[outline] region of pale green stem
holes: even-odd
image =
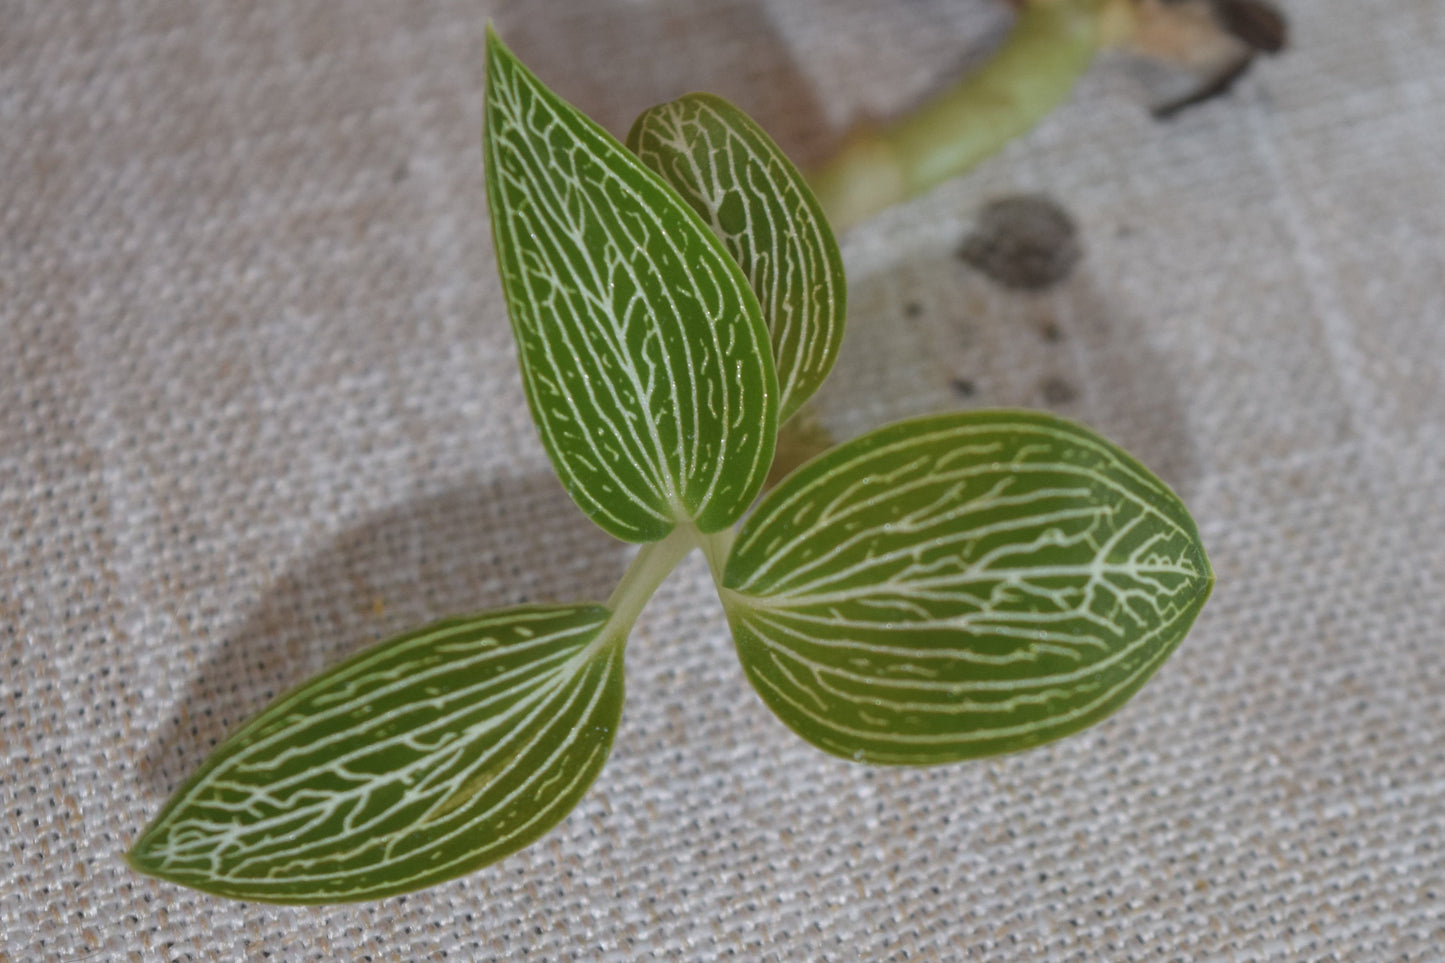
[[[643,545],[627,568],[613,593],[606,603],[611,615],[588,650],[588,657],[602,647],[615,644],[624,644],[636,620],[652,595],[680,561],[696,547],[702,549],[721,594],[723,570],[736,533],[732,528],[710,534],[702,534],[691,524],[680,524],[670,534],[660,541]]]
[[[708,562],[718,596],[726,611],[731,613],[732,608],[728,600],[737,593],[724,587],[725,568],[737,536],[737,528],[730,528],[708,535],[699,535],[699,544]]]
[[[723,583],[724,569],[737,533],[732,527],[707,535],[697,534],[698,544],[708,562],[710,570],[716,584],[721,592]]]
[[[1103,39],[1100,16],[1111,5],[1107,0],[1032,0],[1021,9],[1015,26],[1002,46],[979,71],[894,123],[857,133],[841,151],[809,180],[835,230],[841,231],[893,204],[900,203],[966,171],[1036,124],[1063,101],[1089,64]]]
[[[607,603],[612,615],[596,638],[620,643],[625,639],[648,600],[679,562],[698,544],[696,530],[690,525],[679,525],[670,534],[660,541],[643,545],[626,570]]]

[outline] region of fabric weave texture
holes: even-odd
[[[1192,635],[1120,713],[1082,735],[1018,756],[925,770],[859,767],[824,756],[787,732],[746,685],[703,560],[688,559],[645,611],[627,651],[628,701],[613,756],[579,809],[541,843],[482,872],[402,899],[301,909],[227,902],[132,874],[120,854],[218,740],[283,690],[370,642],[441,616],[526,601],[606,599],[631,550],[589,526],[551,475],[526,410],[488,230],[480,142],[486,20],[542,78],[617,134],[645,107],[699,88],[733,99],[805,165],[823,157],[854,121],[912,105],[1001,35],[1004,4],[838,0],[487,0],[472,4],[140,2],[34,3],[0,11],[0,961],[37,960],[1442,960],[1445,950],[1445,241],[1445,6],[1427,1],[1291,3],[1292,49],[1258,65],[1227,95],[1160,124],[1149,117],[1150,77],[1116,56],[1099,60],[1064,107],[975,172],[847,234],[851,329],[819,410],[840,437],[907,415],[982,404],[1041,407],[1084,421],[1136,454],[1179,491],[1197,518],[1219,582]],[[985,203],[1014,193],[1046,193],[1070,213],[1082,255],[1066,282],[1037,294],[998,287],[956,256]]]

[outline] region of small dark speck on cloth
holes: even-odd
[[[1082,255],[1077,230],[1071,217],[1060,204],[1042,195],[1015,195],[994,200],[984,207],[973,230],[959,248],[958,255],[963,261],[1004,287],[1017,290],[1040,291],[1053,287],[1068,277]]]
[[[1051,405],[1063,405],[1074,401],[1078,396],[1078,389],[1068,381],[1058,376],[1050,376],[1042,381],[1040,387],[1044,401]]]
[[[963,398],[969,398],[976,394],[977,390],[976,384],[972,380],[962,377],[955,377],[950,382],[950,387],[956,396]]]

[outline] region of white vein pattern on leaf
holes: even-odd
[[[745,526],[734,556],[748,552],[746,574],[725,595],[736,628],[762,651],[744,662],[759,689],[837,737],[835,748],[847,749],[858,738],[896,745],[945,746],[1040,734],[1093,712],[1152,672],[1188,624],[1205,575],[1190,552],[1188,536],[1157,505],[1160,488],[1087,437],[1025,421],[956,427],[878,445],[773,496]],[[913,732],[880,716],[879,710],[914,716],[1000,715],[1087,691],[1093,696],[1065,711],[1013,726],[992,723],[937,733]],[[1015,445],[1012,459],[1000,445],[957,444],[1003,428],[1046,441]],[[1009,493],[1020,479],[1037,472],[1081,479],[1080,486]],[[1050,548],[1087,548],[1088,563],[1014,564]],[[990,677],[988,672],[1041,660],[1067,663],[1033,678]],[[1079,501],[1076,509],[1029,513],[1030,503]],[[1008,472],[967,499],[965,480]],[[875,513],[894,500],[907,508],[879,527]],[[837,715],[846,704],[857,719],[876,721],[877,731],[848,724]],[[1063,460],[1060,446],[1093,453],[1091,458]],[[991,536],[1005,539],[984,553],[974,549]],[[937,469],[992,456],[999,457],[968,468]],[[968,693],[1009,696],[976,701]],[[1003,520],[981,522],[997,510]],[[1067,532],[1065,522],[1087,522]]]
[[[907,732],[899,729],[880,719],[876,728],[863,729],[839,721],[837,703],[848,704],[861,711],[884,704],[897,711],[924,714],[1006,714],[1028,704],[1045,704],[1054,699],[1070,700],[1074,692],[1056,686],[1036,690],[1016,685],[1002,690],[1016,693],[1005,701],[973,704],[925,703],[888,700],[876,695],[860,699],[827,684],[821,674],[814,674],[815,685],[805,684],[786,668],[780,657],[799,662],[795,651],[774,644],[760,632],[758,637],[769,649],[774,668],[791,684],[791,691],[754,664],[748,664],[749,678],[825,730],[848,737],[900,746],[958,746],[1043,733],[1089,716],[1149,672],[1170,653],[1167,647],[1160,648],[1131,672],[1118,678],[1112,686],[1099,690],[1096,697],[1038,721],[1008,725],[986,724],[981,720],[974,729],[956,729],[946,732]],[[875,676],[860,677],[874,690],[885,684]],[[799,696],[806,697],[819,707],[818,711],[808,708]],[[1105,678],[1100,673],[1089,673],[1084,681]],[[819,693],[831,695],[836,703],[825,702]],[[852,741],[841,740],[836,744],[852,747]],[[830,666],[827,673],[838,675]]]
[[[670,393],[667,417],[674,419],[674,447],[670,455],[649,415],[647,443],[635,435],[634,457],[640,452],[665,501],[675,502],[683,490],[698,510],[716,495],[730,461],[721,452],[748,452],[753,462],[747,475],[757,475],[761,453],[745,431],[730,439],[727,430],[749,424],[746,395],[732,390],[722,359],[759,349],[759,344],[738,344],[736,327],[752,328],[744,319],[724,317],[723,304],[745,294],[730,276],[687,254],[675,239],[677,224],[662,221],[652,207],[657,198],[644,198],[615,171],[596,163],[599,191],[610,190],[628,201],[621,217],[597,206],[591,192],[575,190],[579,161],[551,157],[535,159],[524,168],[525,182],[512,182],[520,200],[512,206],[515,217],[531,212],[525,227],[508,224],[509,235],[545,236],[558,253],[558,261],[585,263],[584,277],[594,290],[590,300],[567,300],[578,320],[595,322],[577,333],[565,327],[560,358],[547,338],[538,337],[530,349],[540,351],[553,371],[569,362],[569,351],[591,358],[600,369],[615,368],[625,373],[636,398],[644,404],[659,391]],[[494,84],[496,112],[513,122],[565,124],[576,145],[571,149],[588,160],[629,156],[583,123],[567,125],[561,115],[551,110],[538,90],[527,90],[535,106],[529,111],[522,108],[516,78],[508,77],[509,84]],[[663,284],[656,265],[644,263],[645,277],[624,254],[624,247],[642,250],[647,239],[658,240],[691,283],[676,291]],[[699,314],[711,318],[708,340],[680,337],[680,359],[665,349],[656,315],[679,319]],[[646,372],[638,372],[627,350],[625,323],[635,320],[655,322],[643,343],[655,346],[665,368],[661,370],[647,351],[642,351]],[[616,277],[625,277],[634,295],[619,330],[614,309],[595,292],[613,289]],[[580,219],[561,237],[531,205],[531,199],[551,200],[547,209],[574,210]],[[590,342],[593,328],[610,328],[613,336],[603,361],[589,344],[582,355],[577,341]],[[588,242],[588,226],[604,231],[609,239],[601,254],[605,273],[599,273],[598,252]],[[704,450],[714,436],[699,419],[705,409],[722,431],[719,453]],[[551,264],[544,266],[545,282],[565,295],[571,292]],[[578,200],[571,205],[554,194],[559,177]],[[649,506],[654,518],[671,518],[660,506]],[[574,423],[587,420],[572,398]],[[660,305],[643,301],[647,292],[661,299]],[[710,349],[710,356],[692,356],[697,348]],[[613,407],[629,407],[613,393]],[[580,220],[584,207],[589,220]]]
[[[374,731],[391,723],[391,714],[368,716],[365,724],[336,732],[329,738],[309,741],[299,748],[283,748],[279,756],[265,757],[265,750],[294,743],[296,734],[291,727],[268,725],[273,730],[264,738],[250,743],[242,754],[232,759],[229,769],[258,774],[276,770],[284,763],[295,762],[302,755],[325,754],[330,745],[362,735],[385,736]],[[465,702],[465,710],[488,709],[498,702],[515,701],[546,681],[549,662],[565,662],[571,658],[571,652],[563,651],[546,660],[541,660],[451,693],[444,699],[417,700],[407,704],[409,708],[428,706],[439,709],[446,703]],[[344,700],[328,699],[326,712],[291,716],[287,721],[322,728],[355,712],[359,706],[390,696],[436,677],[478,667],[498,652],[481,659],[435,667],[425,672],[415,671],[408,686],[366,687],[367,677],[361,677],[362,685],[354,686],[355,695]],[[314,771],[304,771],[288,779],[270,781],[265,791],[253,786],[237,785],[279,806],[285,803],[275,798],[277,792],[292,786],[303,785],[314,776]],[[429,726],[411,730],[409,738],[435,731],[444,732],[455,723],[455,714],[434,720]],[[346,755],[328,757],[333,773],[338,767],[374,752],[374,743]],[[515,684],[518,678],[535,677],[533,686],[525,689]],[[220,782],[214,777],[188,795],[194,796],[203,788],[212,788]],[[556,640],[544,635],[532,644],[547,644]],[[265,760],[247,764],[244,759],[260,755]],[[514,656],[522,646],[513,646],[505,654]],[[356,776],[361,783],[372,781],[372,776]],[[499,690],[489,698],[478,698],[491,690]],[[403,673],[409,670],[404,663],[398,666]],[[397,774],[405,778],[407,772],[401,769]]]
[[[420,848],[438,853],[437,844],[472,836],[449,861],[432,860],[419,875],[433,875],[450,865],[475,862],[480,851],[504,852],[541,820],[551,819],[554,806],[540,805],[532,818],[505,832],[484,832],[500,829],[499,813],[542,780],[560,777],[549,768],[574,748],[618,670],[617,659],[589,660],[586,644],[602,622],[563,629],[502,648],[484,646],[480,655],[415,672],[407,667],[405,654],[499,621],[482,620],[420,636],[399,649],[378,655],[383,666],[400,657],[401,661],[373,677],[385,685],[367,686],[372,660],[362,660],[350,670],[341,688],[353,694],[345,700],[326,699],[327,710],[305,718],[308,727],[360,711],[386,694],[398,694],[397,673],[408,673],[409,687],[422,686],[438,673],[480,672],[488,661],[514,658],[527,648],[564,643],[561,652],[522,667],[537,675],[530,687],[517,687],[517,670],[455,690],[440,701],[457,707],[419,730],[368,741],[365,749],[311,768],[299,782],[325,774],[353,787],[347,791],[303,791],[281,800],[274,792],[281,785],[299,785],[297,778],[262,785],[232,778],[245,772],[262,773],[273,768],[269,763],[248,766],[245,761],[297,734],[283,729],[247,746],[188,792],[186,803],[208,812],[257,815],[258,798],[284,811],[242,827],[231,821],[193,817],[175,820],[158,852],[176,870],[245,884],[269,878],[287,883],[335,881],[329,895],[344,893],[348,871],[305,873],[315,865],[356,859],[376,848],[384,858],[366,863],[366,872],[415,858]],[[505,750],[513,761],[557,731],[566,734],[548,759],[500,799],[470,814],[457,795],[500,786],[514,774],[504,765],[482,787],[472,780]],[[454,827],[395,856],[415,831],[429,827],[426,818],[403,831],[374,835],[372,831],[389,813],[426,802],[428,816],[453,816]],[[381,775],[349,772],[346,762],[377,751],[377,745],[405,746],[420,754],[412,763]],[[342,836],[356,836],[359,845],[345,850],[334,836],[301,847],[286,840],[324,824],[349,804]],[[361,823],[354,820],[378,790],[398,784],[406,788],[401,799]],[[607,747],[604,740],[593,747],[563,792],[594,776]],[[427,703],[422,699],[367,720],[340,735],[351,739],[374,730],[399,713]],[[416,741],[417,734],[448,728],[460,734],[432,745]],[[201,800],[199,796],[229,788],[241,801]],[[510,695],[516,704],[500,715],[486,711]],[[455,764],[480,744],[485,748],[459,769]],[[509,730],[501,740],[487,743],[487,737],[503,726]],[[591,691],[586,706],[572,712],[581,692]],[[482,721],[463,726],[461,719],[481,713]],[[477,697],[498,687],[505,691],[487,698]],[[253,858],[237,858],[241,852],[260,850]],[[323,744],[306,745],[324,757]],[[303,690],[296,699],[305,701],[312,694]],[[275,723],[263,716],[263,729]]]
[[[645,118],[638,156],[667,178],[692,204],[741,265],[761,303],[769,325],[780,387],[780,409],[786,417],[821,384],[836,353],[844,300],[839,284],[841,268],[830,263],[827,253],[834,248],[818,216],[807,203],[793,173],[785,169],[779,153],[760,133],[718,112],[705,97],[693,95],[655,108]],[[730,193],[737,193],[745,220],[739,228],[730,230],[721,220],[721,210]]]
[[[584,228],[574,225],[570,236],[575,252],[571,258],[562,253],[563,241],[556,233],[556,221],[568,205],[555,201],[546,208],[553,216],[523,217],[523,212],[536,209],[537,201],[549,197],[556,185],[538,177],[548,160],[537,157],[517,170],[505,162],[499,148],[512,133],[497,122],[504,119],[514,128],[522,123],[521,90],[494,81],[488,92],[492,152],[488,166],[491,178],[509,180],[517,195],[507,212],[493,211],[499,229],[511,236],[507,249],[521,252],[530,262],[538,253],[519,242],[524,234],[540,245],[544,236],[558,252],[556,259],[533,264],[516,279],[527,288],[522,310],[513,307],[513,317],[533,335],[523,347],[530,357],[523,373],[530,378],[545,379],[544,370],[560,372],[563,366],[585,357],[594,370],[616,370],[629,382],[639,403],[648,396],[625,349],[626,330],[616,331],[605,361],[594,338],[603,338],[611,324],[594,324],[573,333],[564,322],[570,317],[588,321],[588,312],[574,303],[569,310],[554,311],[552,329],[566,346],[560,363],[548,338],[538,335],[540,305],[552,305],[555,295],[540,298],[535,284],[543,284],[569,301],[576,297],[592,303],[596,313],[590,320],[613,321],[610,306],[602,302],[598,292],[610,289],[610,283],[598,275],[598,266],[587,245]],[[618,396],[616,383],[609,377],[601,385],[611,396],[609,405],[600,402],[590,378],[584,382],[592,414],[620,437],[626,429],[638,443],[625,451],[634,469],[652,481],[654,490],[668,497],[675,487],[654,425],[648,420],[653,458],[644,457],[649,445],[636,435],[635,426],[621,424],[635,408]],[[558,382],[552,382],[557,394],[569,406],[572,417],[568,420],[595,451],[601,447],[574,395]],[[597,468],[609,475],[614,490],[662,521],[669,517],[656,506],[645,502],[602,459]],[[569,261],[573,276],[588,277],[590,285],[567,284],[554,262]],[[555,426],[549,418],[538,423],[540,432],[555,439]],[[526,157],[526,138],[513,147],[514,158]],[[604,503],[591,498],[599,511],[615,518]],[[533,127],[535,138],[545,139],[546,128]],[[615,242],[609,241],[613,267],[617,265]],[[567,448],[553,443],[549,449],[566,452]],[[547,364],[532,359],[540,352]],[[561,125],[560,119],[553,115],[549,123]],[[563,189],[576,189],[564,182]]]
[[[749,673],[754,683],[821,728],[841,737],[833,745],[851,748],[859,741],[896,746],[901,750],[898,759],[906,761],[912,758],[907,749],[934,747],[956,747],[1040,734],[1063,727],[1076,720],[1086,718],[1135,683],[1135,676],[1120,680],[1093,700],[1076,704],[1066,711],[1048,716],[1043,721],[1005,725],[980,725],[973,729],[942,732],[906,732],[895,729],[879,716],[871,716],[877,724],[867,729],[839,721],[833,704],[824,703],[812,688],[787,675],[795,688],[787,690],[761,670]],[[1060,699],[1070,700],[1073,694],[1062,690],[1050,690],[1017,695],[1009,700],[1008,709],[1015,712],[1025,704],[1041,705]],[[810,696],[823,710],[814,710],[797,697],[800,693]],[[877,704],[877,700],[850,700],[866,714],[864,707]],[[868,756],[878,761],[890,761],[887,756],[874,750]]]
[[[744,526],[735,546],[734,554],[758,554],[757,543],[770,537],[765,560],[755,566],[747,583],[755,586],[770,569],[781,566],[784,558],[808,542],[812,525],[842,525],[849,517],[863,513],[896,495],[906,504],[911,493],[933,487],[941,481],[961,481],[997,472],[1001,463],[1023,470],[1061,469],[1106,484],[1153,515],[1158,509],[1117,482],[1110,481],[1101,472],[1076,464],[1003,461],[982,462],[983,457],[1005,451],[1000,444],[987,438],[1003,430],[1044,435],[1053,441],[1089,450],[1097,460],[1125,478],[1130,486],[1159,491],[1155,483],[1116,462],[1108,451],[1077,435],[1051,431],[1025,421],[1017,424],[950,427],[884,444],[799,485],[787,486],[784,500],[768,507],[773,524]],[[855,493],[869,487],[882,489],[877,495],[859,500]],[[830,491],[840,477],[857,476],[838,491]],[[948,464],[966,459],[978,461],[949,471]],[[807,525],[798,523],[814,510],[819,519]],[[789,519],[790,525],[782,526],[781,519]],[[774,529],[785,533],[780,540]]]
[[[814,582],[769,589],[761,604],[800,607],[858,598],[858,584],[867,581],[867,591],[891,590],[904,595],[929,599],[931,589],[963,588],[972,583],[1022,584],[1028,579],[1059,578],[1086,574],[1095,582],[1107,576],[1129,577],[1166,591],[1159,578],[1166,575],[1192,577],[1200,574],[1189,560],[1156,557],[1151,551],[1166,535],[1155,534],[1123,561],[1107,561],[1109,551],[1123,537],[1142,525],[1146,516],[1137,516],[1118,528],[1105,544],[1094,540],[1095,531],[1116,512],[1098,509],[1079,509],[1049,513],[986,525],[964,531],[930,536],[931,540],[880,553],[871,550],[863,562],[826,571]],[[1056,528],[1047,528],[1030,541],[1001,545],[971,560],[961,551],[982,538],[1075,519],[1091,519],[1091,526],[1071,536]],[[1048,547],[1071,547],[1083,544],[1093,549],[1094,559],[1086,568],[1078,565],[1032,565],[1002,568],[995,565],[1012,557],[1026,557]],[[806,566],[814,570],[861,543],[877,538],[876,532],[865,532],[849,539],[837,549],[815,557]],[[921,559],[926,549],[931,552],[950,547],[960,547],[960,555],[945,555],[927,563]],[[1003,507],[1021,507],[1028,503],[1027,497],[997,501]],[[924,537],[932,526],[919,526],[911,533]],[[951,513],[940,524],[971,513]],[[894,570],[897,562],[914,560],[901,569]],[[871,582],[877,569],[887,576]],[[946,574],[934,574],[949,567],[956,570]]]
[[[255,862],[266,867],[266,876],[294,883],[326,878],[333,874],[314,874],[302,872],[341,857],[358,860],[372,850],[382,850],[380,860],[367,859],[366,868],[368,872],[413,859],[413,851],[396,856],[396,850],[430,823],[424,818],[413,825],[413,832],[386,834],[366,832],[358,834],[360,844],[355,849],[337,854],[334,839],[320,840],[308,849],[321,851],[319,855],[310,858],[298,857],[285,864],[274,864],[274,855],[260,858]],[[458,839],[465,833],[473,843],[470,849],[458,847],[461,856],[439,865],[444,866],[474,861],[480,852],[505,852],[510,842],[520,836],[530,822],[502,834],[488,833],[486,846],[475,845],[485,829],[492,829],[502,807],[515,801],[551,770],[553,763],[572,747],[565,742],[502,799],[464,821],[443,836],[426,838],[425,847],[436,851],[438,843]],[[567,727],[575,732],[600,698],[609,672],[605,671],[600,686],[567,689],[557,684],[546,687],[546,695],[567,694],[566,700],[558,709],[553,701],[538,700],[532,711],[513,730],[513,734],[527,731],[528,724],[545,714],[551,721],[549,726],[537,729],[529,742],[510,754],[514,758],[522,756],[560,723],[573,718],[567,712],[583,691],[591,690],[591,702],[577,716],[578,723]],[[458,793],[466,784],[465,773],[458,773],[443,784]],[[504,749],[503,744],[491,747],[489,755],[470,766],[467,772],[475,771]],[[428,813],[454,803],[455,795],[442,795],[432,804]],[[234,875],[245,878],[241,872],[247,864],[237,865]],[[539,810],[547,812],[546,800],[536,800],[545,804]],[[434,872],[437,866],[428,866],[428,872]],[[497,785],[500,776],[490,784]]]
[[[1129,645],[1116,649],[1099,639],[1081,639],[1064,633],[986,632],[990,637],[1014,637],[1022,644],[1005,657],[986,657],[966,646],[967,632],[957,633],[957,644],[923,648],[886,646],[842,634],[849,626],[834,621],[825,624],[839,635],[824,638],[817,633],[823,620],[792,612],[750,611],[741,614],[746,623],[755,629],[758,640],[773,651],[816,670],[873,684],[954,694],[1015,691],[1025,685],[1015,679],[941,679],[939,671],[918,663],[930,661],[994,667],[1035,660],[1044,655],[1066,655],[1079,666],[1072,671],[1032,677],[1027,685],[1059,685],[1077,683],[1130,662],[1138,650],[1147,647],[1187,612],[1178,607]],[[879,672],[855,672],[836,664],[810,660],[800,653],[809,648],[828,650],[851,650],[893,663],[900,659],[914,659],[908,670],[926,677],[913,679],[884,679]],[[937,623],[911,626],[906,631],[915,634],[956,627]],[[1086,648],[1108,653],[1089,662]],[[863,625],[865,629],[877,631],[877,625]]]
[[[555,326],[562,332],[565,349],[560,363],[549,340],[538,336],[531,349],[542,353],[554,371],[585,356],[596,370],[616,368],[631,385],[636,401],[644,403],[650,392],[639,376],[626,349],[626,313],[620,331],[612,324],[595,324],[580,329],[575,336],[562,323],[570,316],[586,321],[589,313],[584,310],[554,312]],[[554,224],[567,209],[565,201],[548,205],[552,217],[536,217],[525,222],[519,231],[536,239],[539,232],[547,237],[559,251],[555,261],[569,260],[574,275],[588,278],[590,285],[566,285],[550,260],[540,263],[529,276],[590,302],[596,312],[590,320],[615,321],[611,306],[603,301],[598,292],[612,289],[613,281],[598,275],[597,252],[589,249],[584,225],[573,223],[569,238],[573,246],[572,257],[562,252],[563,240],[556,235]],[[556,185],[540,176],[548,165],[548,158],[540,158],[520,169],[527,183],[514,183],[520,198],[509,221],[520,218],[522,212],[535,207],[535,199],[545,199]],[[656,488],[666,496],[671,496],[677,486],[654,424],[646,418],[653,455],[646,465]],[[609,238],[602,252],[609,270],[628,273],[635,299],[640,297],[642,286],[626,264],[615,240]],[[612,395],[613,409],[626,420],[636,408],[618,397],[615,384],[609,379],[603,383]],[[595,412],[620,434],[617,423],[607,418],[605,407],[598,403],[589,378],[586,383]],[[612,353],[604,360],[596,354],[597,345],[588,333],[600,338],[610,332],[614,336],[608,345]],[[494,175],[511,173],[500,160],[491,165]],[[490,95],[499,106],[506,103],[497,84]],[[586,421],[573,403],[578,428],[587,432]],[[527,140],[522,138],[515,154],[522,157]],[[545,128],[534,129],[535,139],[545,139]],[[575,184],[563,181],[563,189],[575,192]],[[500,144],[505,135],[494,132],[494,142]],[[643,452],[649,445],[633,435]],[[554,115],[551,122],[560,126],[562,122]],[[668,517],[654,508],[653,512],[660,518]],[[553,163],[560,163],[561,158],[551,158]],[[527,313],[515,312],[526,320]]]
[[[356,859],[369,849],[384,847],[387,854],[383,860],[367,862],[366,868],[368,872],[411,857],[408,853],[399,860],[393,855],[396,847],[408,834],[366,835],[359,836],[362,845],[350,851],[337,851],[334,838],[311,848],[323,848],[327,851],[321,856],[310,859],[296,859],[284,864],[275,864],[277,854],[273,852],[252,861],[265,869],[265,878],[282,880],[289,884],[307,881],[321,881],[339,876],[344,877],[346,873],[299,874],[298,869],[302,867],[310,868],[319,862],[333,862],[339,859]],[[493,806],[458,825],[444,836],[427,840],[427,847],[435,849],[436,842],[471,837],[472,847],[457,847],[457,857],[443,864],[427,866],[427,872],[432,873],[448,865],[475,861],[480,853],[491,851],[504,852],[512,840],[527,830],[525,825],[503,836],[492,835],[483,848],[476,845],[479,832],[495,814],[497,806]],[[245,871],[250,863],[242,862],[223,874],[213,865],[213,878],[241,882],[250,880]],[[277,824],[275,839],[298,833],[297,826]],[[324,819],[311,819],[305,828],[323,823]],[[559,755],[571,747],[564,744],[553,756]],[[515,792],[521,792],[528,785],[524,782]],[[327,812],[327,817],[336,810],[333,805]]]

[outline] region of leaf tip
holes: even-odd
[[[495,50],[506,50],[505,46],[501,40],[491,20],[488,19],[485,26],[485,43],[488,54]]]
[[[133,871],[142,875],[159,878],[163,878],[163,872],[159,861],[155,857],[153,844],[154,826],[147,828],[122,855],[125,862]]]
[[[490,78],[501,64],[514,65],[518,62],[515,55],[502,39],[489,19],[485,28],[485,73]]]

